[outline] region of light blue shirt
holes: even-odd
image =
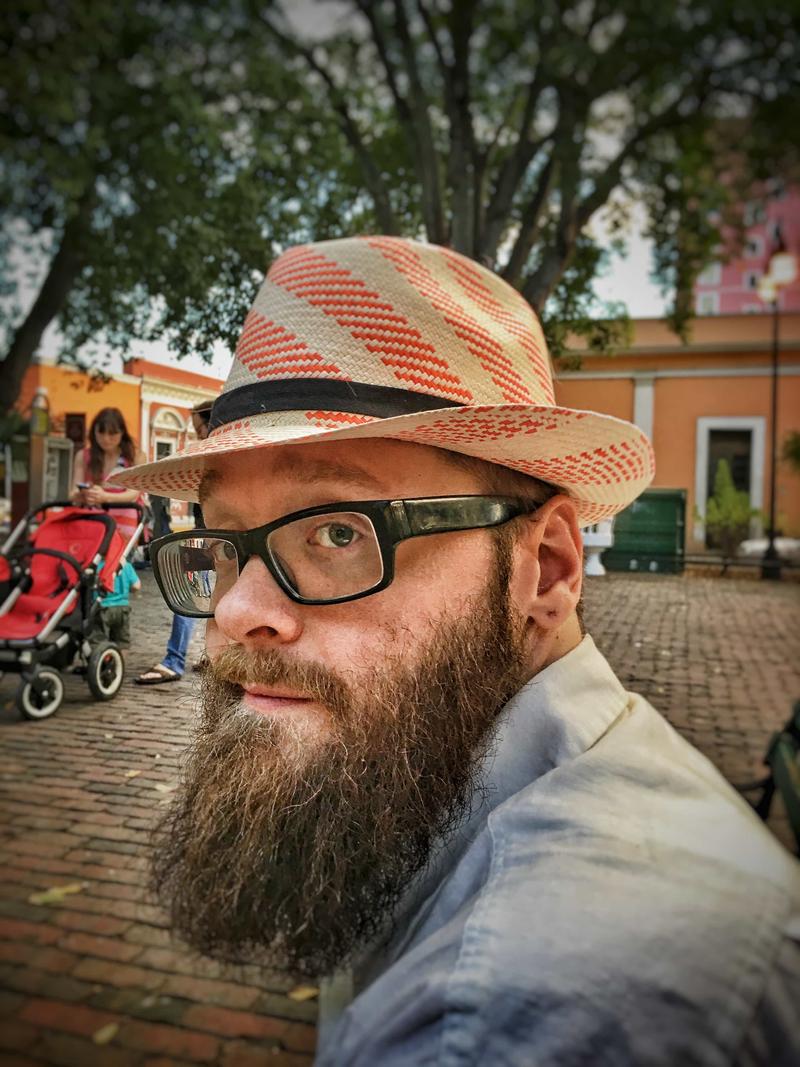
[[[104,607],[128,606],[130,590],[139,586],[139,578],[133,566],[126,560],[115,576],[113,590],[100,596],[100,604]],[[104,563],[101,563],[98,572],[102,569]]]
[[[800,996],[800,868],[704,756],[685,742],[643,698],[626,692],[588,636],[577,648],[532,679],[502,711],[496,743],[483,768],[490,793],[453,840],[439,848],[400,906],[392,939],[362,955],[352,970],[324,984],[321,1000],[317,1067],[616,1067],[620,1065],[740,1065],[796,1063],[800,1040],[796,1011]]]

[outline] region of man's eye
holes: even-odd
[[[209,550],[215,562],[220,563],[225,563],[233,561],[236,557],[236,551],[234,546],[230,543],[221,541],[209,546]]]
[[[346,548],[361,538],[361,534],[350,525],[345,523],[329,523],[315,528],[310,538],[310,542],[326,548]]]

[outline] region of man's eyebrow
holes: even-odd
[[[277,475],[287,476],[306,485],[321,481],[342,481],[370,492],[384,490],[380,481],[357,464],[341,463],[321,457],[303,458],[290,454],[279,457],[272,471]]]
[[[356,464],[345,464],[319,457],[308,459],[288,455],[278,459],[271,470],[272,475],[287,476],[305,485],[334,480],[343,482],[368,492],[383,492],[384,488],[378,479]],[[219,470],[211,469],[204,473],[198,486],[198,497],[201,507],[207,503],[210,495],[217,493],[225,480]]]
[[[213,470],[206,470],[201,479],[198,488],[198,501],[201,507],[208,501],[209,495],[215,491],[223,480],[219,471]]]

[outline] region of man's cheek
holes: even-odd
[[[212,660],[225,648],[230,644],[229,640],[222,634],[214,619],[208,619],[206,623],[205,638],[205,646],[207,654]]]

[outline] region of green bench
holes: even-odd
[[[800,856],[800,700],[794,704],[792,715],[782,728],[771,737],[764,761],[770,772],[758,781],[739,786],[739,791],[745,794],[758,792],[760,796],[750,802],[763,821],[768,819],[776,791],[780,794],[786,809],[796,845],[796,850]]]

